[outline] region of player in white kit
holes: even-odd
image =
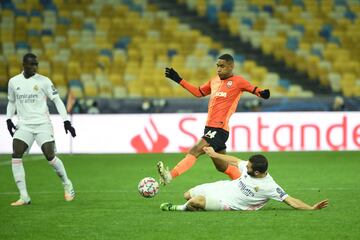
[[[321,201],[311,206],[299,200],[288,195],[273,179],[267,171],[268,165],[267,159],[262,155],[254,155],[250,157],[249,161],[244,161],[231,156],[217,153],[210,147],[205,147],[204,150],[209,156],[217,159],[225,164],[237,165],[241,173],[240,179],[221,181],[199,185],[184,193],[184,196],[187,201],[184,205],[174,205],[170,203],[165,203],[161,204],[160,208],[165,211],[183,211],[187,210],[191,211],[204,210],[257,210],[261,208],[271,199],[283,202],[296,209],[311,210],[316,210],[324,208],[328,205],[328,200]]]
[[[37,73],[38,63],[36,55],[29,53],[24,55],[23,60],[23,72],[9,79],[8,88],[7,123],[7,127],[13,139],[12,168],[14,179],[20,193],[20,199],[10,204],[13,206],[29,205],[31,200],[27,190],[25,178],[25,173],[22,161],[23,154],[30,149],[35,140],[41,148],[42,152],[61,180],[64,186],[65,194],[64,196],[66,201],[72,201],[75,196],[75,192],[72,183],[68,177],[62,161],[55,155],[55,139],[47,105],[47,99],[53,101],[59,113],[64,121],[64,126],[66,133],[70,132],[73,138],[76,136],[75,130],[72,126],[65,107],[58,93],[50,79]],[[17,113],[18,121],[16,127],[11,119]]]

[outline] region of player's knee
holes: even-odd
[[[201,196],[196,196],[198,197],[191,198],[189,202],[190,205],[194,208],[200,210],[205,209],[205,197]]]
[[[47,153],[49,154],[44,154],[46,159],[48,160],[46,161],[50,161],[54,159],[55,157],[55,153]]]
[[[14,151],[12,155],[12,158],[22,158],[24,153]]]
[[[203,154],[204,154],[204,152],[202,148],[198,146],[194,146],[194,147],[190,149],[188,153],[196,157],[198,157]]]
[[[189,191],[188,191],[184,193],[184,197],[187,201],[188,200],[191,198],[190,193]]]

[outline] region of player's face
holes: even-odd
[[[217,73],[220,78],[221,79],[225,79],[231,77],[233,75],[233,71],[234,65],[232,62],[227,62],[227,61],[222,59],[218,59],[216,64],[217,66]]]
[[[256,177],[257,174],[255,174],[259,171],[254,172],[253,168],[252,167],[252,163],[249,161],[246,167],[247,167],[247,174],[253,177]]]
[[[37,73],[38,66],[38,62],[36,58],[35,58],[29,57],[31,58],[27,58],[23,63],[23,65],[24,73],[26,77],[30,77]]]

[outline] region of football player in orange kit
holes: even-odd
[[[234,64],[234,58],[229,54],[222,54],[217,61],[217,73],[218,75],[199,87],[193,85],[181,78],[177,72],[172,68],[166,68],[165,72],[165,76],[179,84],[193,95],[197,97],[202,97],[210,95],[208,107],[208,115],[206,125],[204,130],[204,134],[198,143],[193,146],[188,152],[186,156],[170,171],[161,161],[156,164],[161,178],[161,183],[165,185],[171,182],[175,178],[185,172],[193,166],[199,156],[205,153],[203,148],[209,146],[213,147],[216,152],[222,153],[226,153],[226,144],[229,134],[229,119],[236,109],[241,96],[244,91],[249,92],[259,97],[266,99],[270,98],[270,93],[269,89],[263,90],[253,85],[242,77],[233,74]],[[232,179],[237,179],[240,175],[239,169],[235,166],[226,164],[222,161],[217,161],[216,157],[212,159],[217,170],[226,174]]]

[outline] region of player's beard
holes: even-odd
[[[254,171],[247,171],[247,174],[251,176],[251,177],[255,177],[255,175]]]

